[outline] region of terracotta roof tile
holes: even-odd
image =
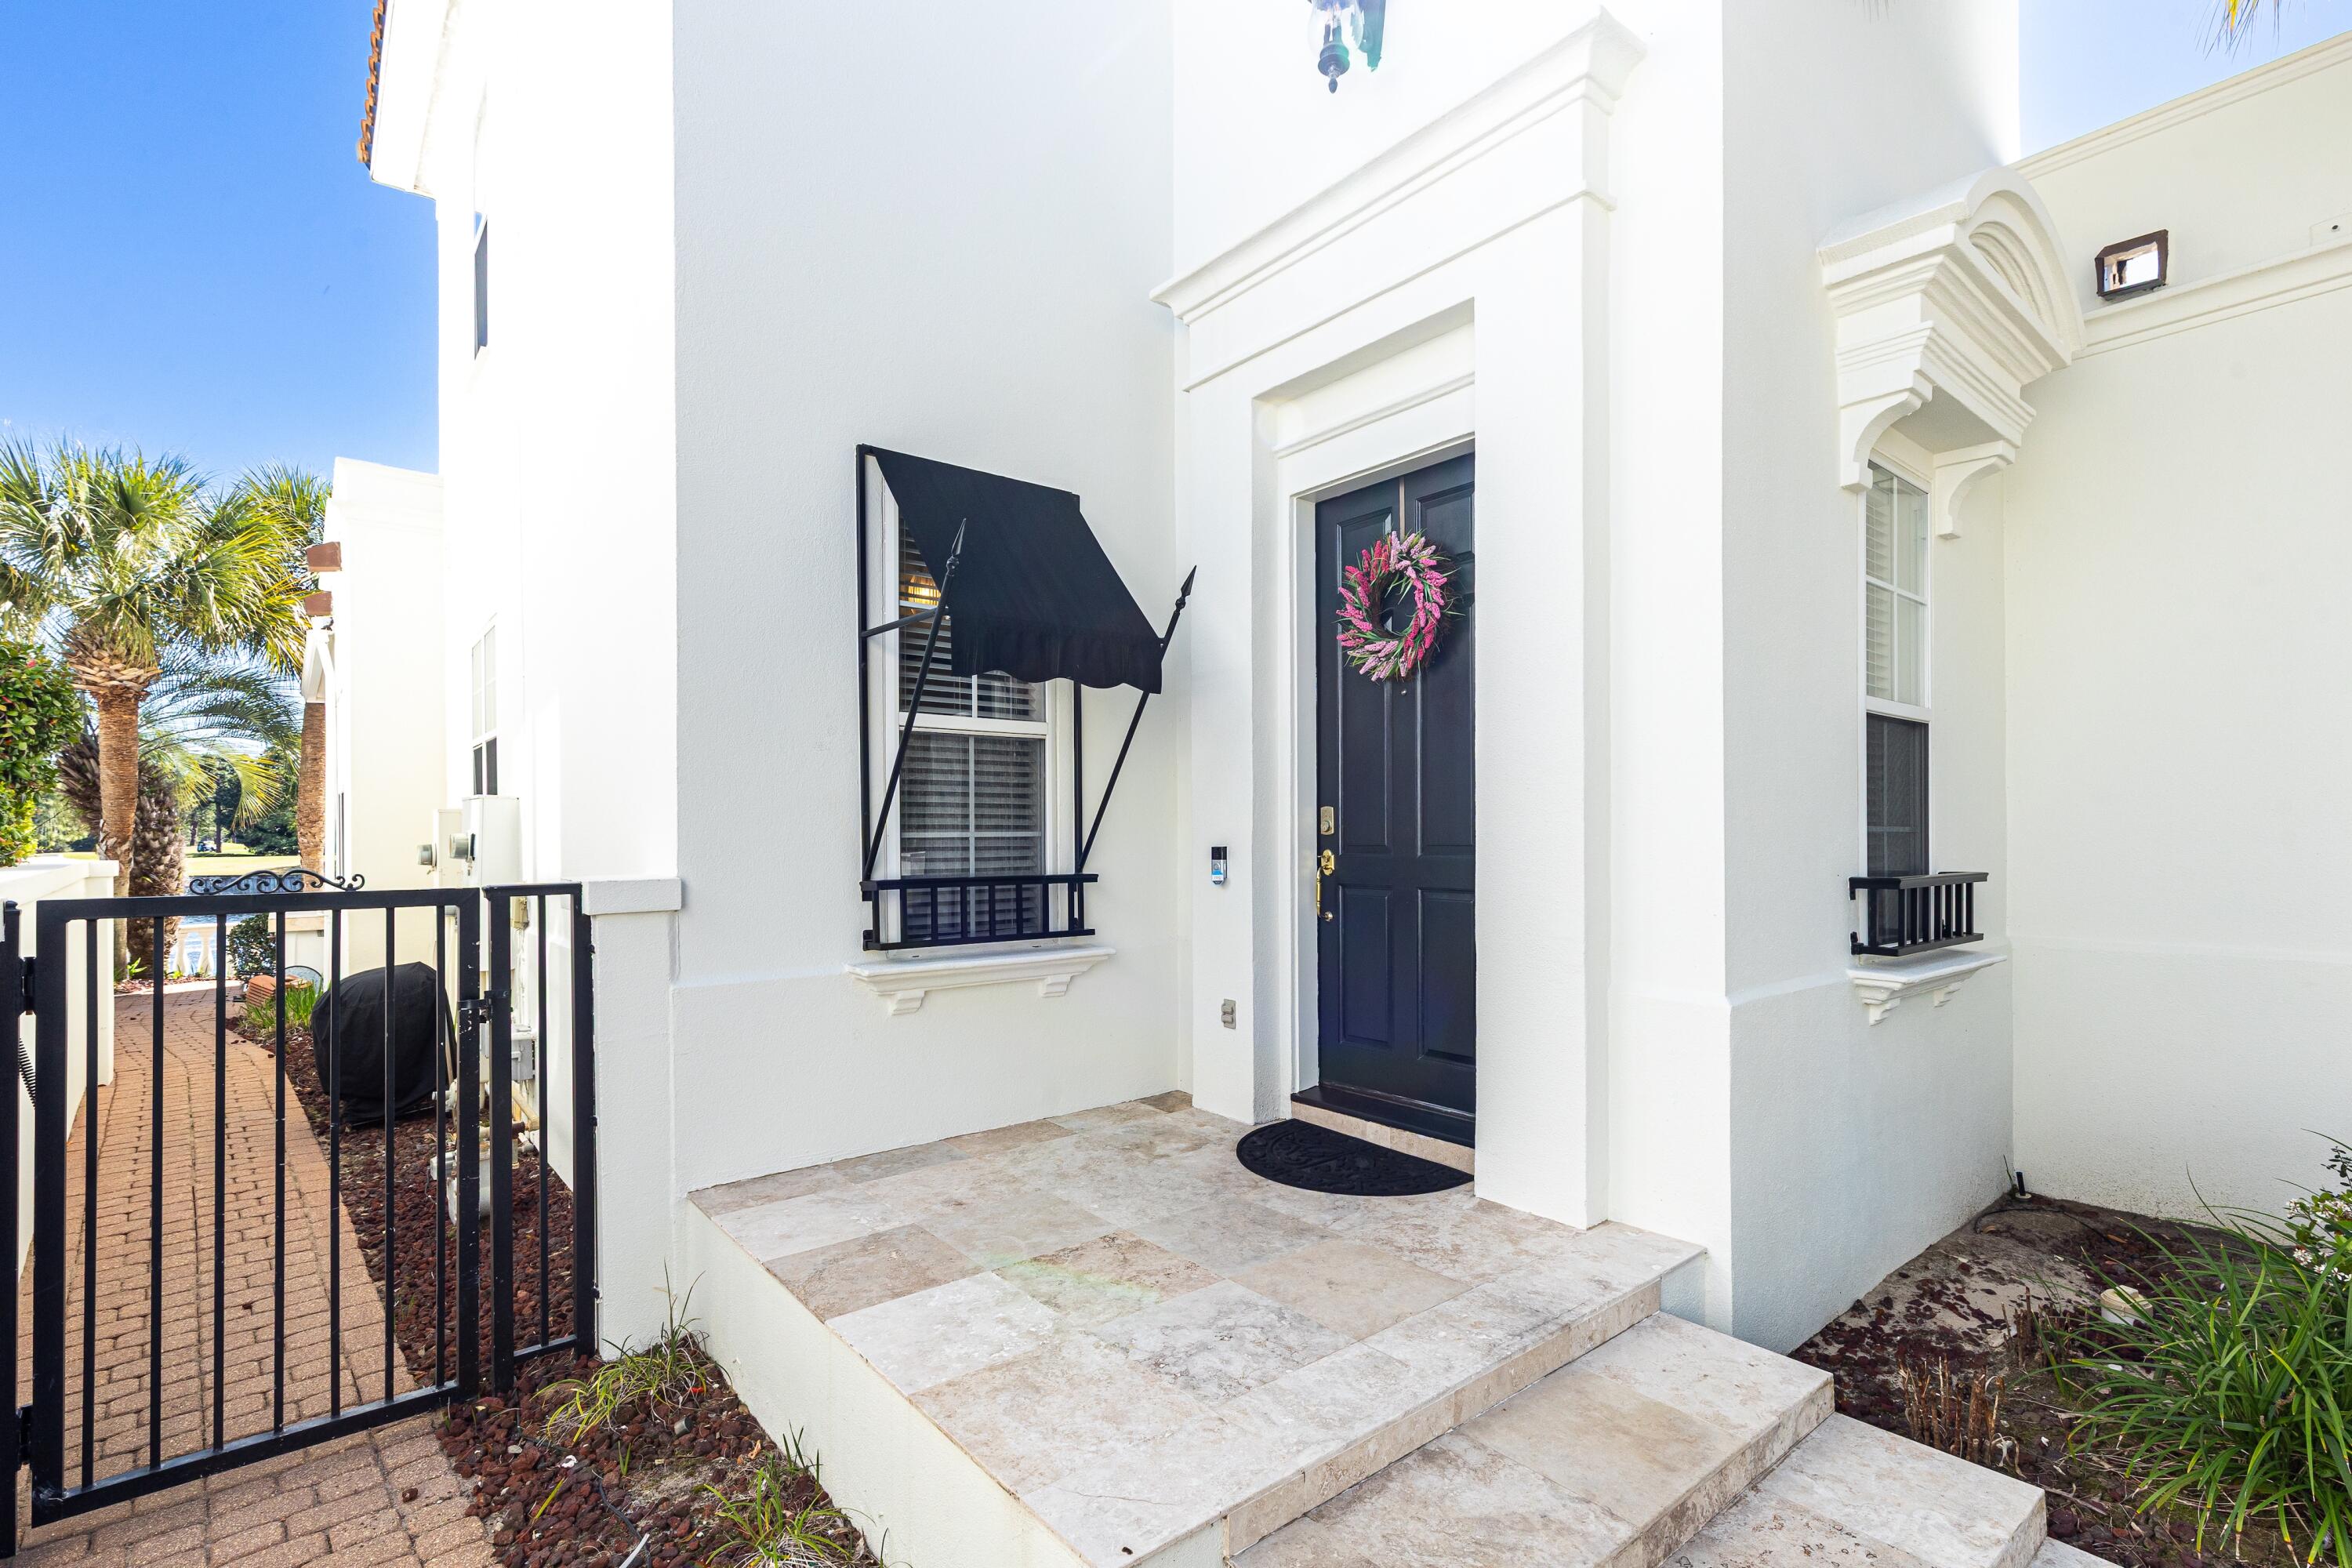
[[[362,122],[357,145],[358,160],[372,168],[373,147],[380,85],[386,7],[388,0],[375,0]]]

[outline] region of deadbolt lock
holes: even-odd
[[[1323,836],[1332,836],[1336,830],[1336,816],[1335,808],[1326,805],[1319,808],[1319,833]]]

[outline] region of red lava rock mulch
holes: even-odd
[[[446,1222],[435,1184],[436,1121],[431,1109],[396,1121],[394,1129],[394,1334],[410,1373],[421,1385],[437,1383],[436,1363],[454,1377],[457,1360],[457,1237],[456,1225]],[[344,1125],[340,1137],[341,1198],[361,1243],[370,1276],[381,1291],[385,1282],[383,1127]],[[528,1150],[516,1160],[512,1189],[515,1342],[520,1349],[541,1342],[540,1197],[541,1161]],[[557,1339],[571,1332],[572,1205],[570,1191],[558,1176],[547,1180],[547,1334]],[[289,1026],[286,1072],[322,1150],[331,1145],[327,1097],[319,1079],[309,1030]],[[483,1307],[478,1340],[485,1377],[489,1368],[492,1232],[487,1217],[478,1228],[477,1240]],[[445,1115],[441,1130],[454,1140],[454,1121]],[[487,1191],[490,1174],[485,1166],[480,1178]]]
[[[1996,1467],[2046,1489],[2050,1535],[2129,1568],[2222,1568],[2226,1564],[2285,1565],[2294,1560],[2275,1539],[2249,1533],[2238,1546],[2211,1529],[2199,1552],[2195,1513],[2179,1507],[2139,1514],[2140,1489],[2126,1476],[2120,1451],[2069,1445],[2075,1409],[2037,1345],[2035,1323],[2088,1315],[2099,1290],[2114,1284],[2144,1288],[2161,1277],[2167,1263],[2154,1238],[2177,1248],[2196,1228],[2086,1205],[2035,1197],[2001,1205],[1913,1259],[1790,1354],[1834,1375],[1838,1410],[1886,1430],[1930,1440],[1910,1427],[1902,1369],[1948,1364],[1958,1374],[1998,1374],[2002,1391],[1990,1458]],[[2025,1337],[2011,1333],[2021,1305],[2032,1301]]]
[[[803,1513],[814,1544],[768,1561],[870,1568],[877,1563],[851,1521],[835,1511],[816,1479],[782,1457],[707,1359],[690,1351],[694,1376],[670,1397],[622,1406],[612,1424],[574,1441],[550,1430],[549,1417],[601,1363],[599,1359],[556,1352],[521,1363],[514,1394],[454,1406],[439,1429],[440,1442],[459,1472],[478,1484],[470,1512],[496,1521],[493,1547],[508,1568],[618,1568],[643,1537],[647,1547],[637,1568],[752,1562],[748,1538],[722,1510],[748,1497],[763,1471],[786,1514]],[[436,1149],[436,1121],[430,1110],[394,1123],[392,1208],[396,1252],[394,1334],[413,1377],[430,1384],[446,1343],[447,1375],[456,1375],[457,1228],[445,1221],[431,1163]],[[377,1289],[384,1286],[384,1142],[382,1124],[341,1130],[341,1192]],[[517,1345],[540,1342],[539,1159],[525,1152],[515,1166],[513,1191]],[[571,1332],[572,1207],[569,1188],[551,1174],[547,1181],[547,1333],[557,1338]],[[287,1077],[323,1149],[330,1143],[328,1110],[307,1029],[288,1028]],[[491,1236],[486,1221],[478,1240],[484,1302],[491,1286]],[[486,1310],[478,1341],[488,1377],[491,1332]],[[447,1247],[436,1313],[436,1237]]]

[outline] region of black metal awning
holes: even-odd
[[[1032,683],[1065,678],[1092,687],[1132,686],[1148,694],[1161,690],[1162,641],[1120,578],[1087,524],[1075,493],[892,451],[868,447],[934,583],[947,584],[948,614],[954,626],[948,668],[957,677],[998,670]]]

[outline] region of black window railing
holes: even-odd
[[[1850,896],[1863,900],[1863,929],[1850,934],[1854,955],[1901,957],[1983,940],[1975,921],[1975,886],[1990,879],[1987,872],[1948,872],[1930,874],[1853,877],[1849,879]]]
[[[1099,879],[1094,873],[1022,873],[987,875],[877,879],[860,884],[872,913],[863,944],[867,951],[894,951],[1094,935],[1086,922],[1085,888]]]

